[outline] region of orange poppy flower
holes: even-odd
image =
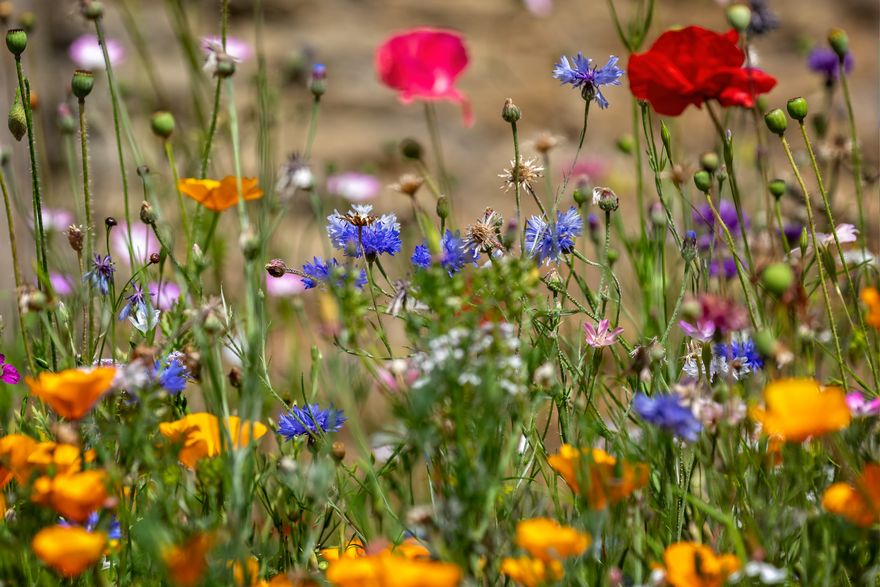
[[[589,481],[587,498],[593,509],[603,509],[609,505],[619,502],[648,483],[648,469],[645,463],[632,464],[624,462],[618,468],[617,459],[600,449],[579,449],[566,444],[561,446],[558,454],[548,457],[548,461],[552,468],[558,472],[575,493],[581,495],[581,481]],[[591,462],[582,469],[580,460],[582,455],[591,455]]]
[[[70,420],[77,420],[89,413],[94,405],[111,387],[116,371],[114,367],[100,367],[87,370],[77,369],[69,369],[57,373],[43,372],[35,379],[27,376],[26,381],[31,393],[48,403],[56,413]]]
[[[860,293],[860,299],[868,307],[868,312],[866,316],[866,323],[877,329],[880,329],[880,291],[873,287],[866,287]]]
[[[728,577],[739,569],[740,563],[737,557],[731,554],[716,555],[711,548],[697,543],[687,542],[679,542],[671,545],[664,551],[664,561],[666,569],[665,582],[672,587],[720,587],[725,584]]]
[[[366,555],[363,543],[359,538],[355,537],[348,544],[344,549],[337,547],[325,548],[320,550],[321,556],[327,561],[334,561],[343,558],[359,558]]]
[[[460,584],[462,574],[461,569],[453,564],[434,561],[408,558],[384,551],[374,555],[370,555],[357,558],[341,558],[330,563],[327,573],[327,581],[339,587],[361,587],[367,585],[371,587],[454,587]]]
[[[81,449],[74,445],[48,441],[38,443],[28,457],[24,473],[27,477],[32,469],[45,473],[51,471],[56,475],[65,475],[80,472],[84,458],[87,463],[93,462],[95,458],[95,450],[89,450],[82,453]]]
[[[872,463],[866,466],[854,485],[840,482],[831,485],[823,494],[822,503],[824,509],[830,512],[844,517],[854,524],[866,528],[876,523],[880,523],[880,464]]]
[[[538,587],[551,584],[562,579],[564,575],[564,570],[561,563],[557,560],[546,561],[536,558],[521,557],[517,558],[503,558],[500,571],[514,581],[526,587]]]
[[[192,413],[179,420],[160,424],[159,432],[173,442],[182,442],[182,447],[179,454],[179,460],[193,470],[200,459],[216,456],[221,452],[222,441],[217,418],[212,413]],[[261,438],[269,429],[260,422],[253,423],[247,422],[242,423],[239,417],[233,416],[228,418],[228,426],[230,437],[235,448],[240,448],[247,445],[250,441],[251,431],[253,429],[255,439]]]
[[[221,212],[233,206],[237,205],[239,197],[236,176],[226,176],[220,181],[208,179],[185,178],[178,181],[178,190],[210,210],[217,212]],[[242,177],[241,181],[243,198],[247,201],[261,198],[264,192],[259,188],[257,179]]]
[[[20,484],[24,484],[27,480],[28,475],[26,474],[28,458],[37,446],[37,442],[28,436],[19,434],[11,434],[0,438],[0,490],[15,476]]]
[[[83,472],[52,477],[40,477],[34,483],[31,499],[36,503],[51,507],[61,515],[69,520],[79,523],[85,522],[90,514],[98,510],[107,498],[107,477],[104,471],[91,470]]]
[[[534,557],[548,563],[554,560],[559,560],[583,554],[591,543],[591,535],[581,532],[571,527],[560,525],[555,521],[548,518],[534,518],[519,522],[516,531],[516,543]]]
[[[90,532],[81,527],[56,525],[42,530],[35,535],[31,545],[35,554],[39,559],[65,577],[76,577],[99,560],[104,552],[106,541],[106,535],[99,532]]]
[[[201,580],[207,567],[206,556],[213,546],[215,541],[212,533],[197,533],[181,545],[168,546],[162,550],[162,557],[169,576],[173,583],[182,587],[190,587],[198,584]]]
[[[752,408],[751,417],[755,420],[762,423],[764,432],[770,436],[777,436],[787,442],[801,442],[810,437],[817,436],[847,428],[851,419],[851,413],[846,403],[844,391],[837,387],[822,388],[816,380],[802,378],[792,378],[771,382],[764,390],[765,408]]]

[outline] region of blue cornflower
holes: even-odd
[[[693,442],[697,440],[702,426],[687,406],[683,405],[681,397],[677,394],[659,395],[649,397],[639,392],[634,398],[632,404],[634,410],[645,421],[658,427],[662,428],[687,441]]]
[[[107,535],[110,540],[120,540],[122,537],[120,523],[114,514],[110,519]],[[100,515],[98,511],[90,513],[86,521],[82,526],[89,532],[94,532],[98,525],[100,519]],[[62,517],[57,521],[60,526],[68,527],[79,526],[74,524]]]
[[[291,440],[297,436],[310,436],[339,431],[346,420],[342,410],[336,410],[332,406],[324,411],[316,404],[308,404],[304,407],[294,406],[287,414],[282,414],[279,420],[278,432],[287,440]]]
[[[624,74],[624,70],[616,66],[619,59],[615,56],[610,56],[608,61],[603,67],[599,68],[592,66],[592,60],[584,57],[580,52],[570,62],[566,56],[562,56],[559,62],[554,66],[553,77],[559,80],[563,84],[569,84],[576,88],[580,88],[585,100],[595,100],[602,109],[607,108],[609,104],[599,88],[604,85],[612,85],[617,86],[621,85],[619,78]]]
[[[401,248],[400,226],[395,214],[385,214],[378,218],[370,215],[372,205],[355,205],[347,214],[341,215],[336,211],[328,217],[327,231],[332,244],[336,248],[343,251],[346,256],[360,257],[364,253],[369,256],[383,254],[395,255]]]
[[[180,353],[172,353],[167,357],[164,365],[159,361],[155,362],[153,370],[153,378],[158,384],[170,394],[177,394],[185,390],[187,382],[190,377],[190,373],[180,357]]]
[[[757,349],[755,343],[752,339],[748,338],[740,342],[734,341],[728,344],[724,343],[715,344],[714,353],[716,357],[723,358],[727,363],[729,367],[733,369],[737,379],[756,370],[764,367],[764,361]]]
[[[533,216],[527,221],[525,233],[525,242],[526,250],[531,257],[536,257],[540,263],[558,262],[559,257],[563,254],[568,254],[574,250],[575,238],[583,233],[583,221],[576,208],[572,207],[564,212],[557,212],[557,218],[555,223],[548,223],[543,217]]]
[[[440,242],[441,252],[440,264],[447,270],[450,276],[462,269],[468,263],[476,263],[478,254],[474,248],[468,246],[458,231],[454,233],[447,229]],[[427,244],[424,243],[415,247],[411,260],[413,264],[419,267],[426,268],[432,264],[432,258]]]
[[[92,269],[84,274],[83,280],[91,282],[92,286],[98,289],[103,296],[109,294],[109,287],[115,271],[115,267],[111,258],[108,254],[102,258],[99,254],[95,254]]]
[[[319,283],[327,283],[331,273],[337,273],[339,277],[336,283],[337,287],[343,285],[351,269],[337,269],[340,267],[336,259],[331,259],[326,262],[320,257],[314,257],[312,263],[307,263],[303,265],[303,283],[306,289],[311,289],[317,287]],[[361,269],[359,275],[355,281],[355,285],[360,288],[367,283],[367,278],[365,270]]]
[[[117,319],[121,321],[129,317],[133,313],[137,313],[138,310],[143,314],[147,313],[147,306],[146,301],[150,294],[143,291],[142,287],[135,282],[132,286],[132,294],[126,297],[126,303],[123,307]]]

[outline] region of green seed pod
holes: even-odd
[[[844,58],[848,51],[849,46],[848,35],[844,30],[838,28],[834,28],[829,31],[828,38],[828,43],[840,59]]]
[[[408,159],[417,160],[421,160],[423,156],[423,149],[421,145],[417,140],[410,138],[404,138],[400,144],[400,149],[403,156]]]
[[[720,164],[719,156],[714,152],[707,152],[700,156],[700,164],[703,170],[711,173],[717,170]]]
[[[711,175],[705,170],[701,170],[694,174],[694,183],[698,190],[704,193],[708,193],[710,191],[712,183]]]
[[[442,219],[448,218],[450,212],[449,199],[445,196],[441,196],[437,201],[436,208],[436,212],[438,217]]]
[[[761,275],[761,281],[763,286],[774,295],[779,296],[786,292],[794,282],[795,276],[790,266],[784,263],[774,263],[765,268]]]
[[[102,17],[104,9],[102,3],[94,0],[83,2],[82,11],[82,15],[89,20],[96,20]]]
[[[630,154],[634,151],[635,147],[635,140],[632,135],[626,134],[628,135],[623,135],[617,139],[616,146],[618,150],[625,154]]]
[[[27,34],[24,29],[11,29],[6,32],[6,44],[9,51],[18,58],[26,49],[28,38]]]
[[[511,98],[505,100],[502,110],[502,118],[505,122],[514,123],[520,120],[522,114],[520,108],[514,104]]]
[[[787,104],[787,109],[788,113],[791,118],[800,122],[806,118],[808,109],[806,100],[802,97],[799,97],[788,100]]]
[[[618,250],[614,248],[609,248],[607,252],[607,257],[609,266],[613,267],[615,263],[619,260],[620,254]]]
[[[151,119],[151,127],[154,134],[164,139],[167,139],[171,137],[175,129],[175,119],[171,113],[165,111],[161,111],[154,114]]]
[[[748,6],[741,4],[736,4],[729,7],[726,14],[729,24],[740,33],[744,32],[749,26],[752,15],[751,10]]]
[[[787,186],[785,181],[781,179],[775,179],[769,182],[768,189],[771,195],[778,201],[787,191]]]
[[[770,131],[779,136],[784,135],[787,127],[787,118],[781,109],[776,108],[768,112],[764,115],[764,119],[767,126]]]
[[[576,204],[580,207],[587,202],[590,196],[589,190],[585,187],[583,188],[577,187],[573,192],[573,198]]]
[[[94,84],[94,77],[92,72],[83,70],[76,70],[73,75],[71,85],[71,89],[75,97],[83,101],[92,91]]]
[[[16,141],[21,141],[27,131],[27,121],[26,114],[21,99],[20,92],[16,92],[16,97],[9,111],[8,118],[8,127]]]

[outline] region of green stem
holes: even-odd
[[[658,345],[662,348],[665,348],[666,343],[670,334],[685,296],[690,279],[691,273],[691,263],[686,261],[684,276],[680,290],[671,316],[670,317],[666,328]]]
[[[427,101],[424,103],[425,109],[425,116],[434,155],[438,170],[438,175],[444,193],[448,198],[451,194],[450,180],[444,160],[438,122],[435,108],[433,102]]]
[[[79,108],[80,141],[81,151],[85,220],[84,256],[87,262],[91,261],[94,248],[94,229],[92,221],[92,198],[90,186],[87,123],[84,98],[78,100]],[[91,291],[91,282],[87,286],[87,291],[84,310],[85,314],[86,334],[87,340],[91,341],[93,337],[93,318],[92,313],[93,297]],[[92,357],[83,357],[86,361]]]
[[[851,154],[853,170],[853,179],[855,187],[859,218],[859,227],[863,251],[867,246],[867,234],[865,230],[864,205],[863,201],[862,164],[861,152],[854,113],[844,61],[845,57],[840,55],[838,71],[846,107],[851,138],[852,150]]]
[[[199,174],[199,178],[206,178],[207,172],[214,137],[216,130],[220,105],[222,78],[218,77],[215,88],[212,113],[207,136],[205,141]]]
[[[8,232],[13,265],[14,279],[17,291],[19,291],[23,284],[21,276],[13,218],[9,195],[5,179],[5,174],[0,169],[0,189],[3,195],[5,211],[7,218]],[[19,326],[26,354],[29,369],[32,374],[36,373],[34,361],[30,347],[29,338],[25,329],[25,324],[23,314],[19,304],[16,305],[19,321]]]
[[[171,170],[174,187],[177,197],[184,233],[187,239],[188,252],[191,247],[191,236],[187,213],[183,196],[178,187],[179,178],[172,145],[170,140],[165,139],[164,143],[165,153]]]
[[[563,193],[565,193],[567,186],[579,158],[580,153],[584,143],[586,134],[588,127],[588,122],[591,100],[585,100],[584,113],[583,122],[579,137],[578,146],[568,172],[563,178],[563,183],[560,191],[556,195],[554,207]],[[550,169],[545,171],[549,173]]]
[[[520,165],[521,159],[519,141],[516,121],[511,121],[511,126],[515,156],[512,171],[514,183],[515,195],[516,217],[520,239],[520,244],[521,256],[525,256],[524,228],[524,224],[522,220],[521,207]],[[547,172],[549,175],[549,168]]]
[[[304,151],[304,159],[309,162],[316,134],[320,108],[320,96],[315,94],[312,104],[308,130],[307,139]]]

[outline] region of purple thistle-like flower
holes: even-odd
[[[109,286],[112,281],[115,268],[113,261],[109,255],[102,256],[95,253],[91,271],[90,269],[82,278],[88,281],[104,295],[109,294]]]
[[[14,385],[20,382],[21,377],[19,371],[12,365],[5,362],[5,355],[0,354],[0,381],[7,384]]]
[[[468,263],[476,264],[479,255],[474,248],[468,246],[458,231],[454,233],[447,229],[440,243],[441,251],[439,262],[448,272],[450,276],[459,271]],[[415,248],[411,260],[416,267],[429,268],[433,260],[427,244],[423,242]]]
[[[558,262],[559,257],[574,250],[575,238],[583,233],[583,221],[576,208],[572,207],[564,212],[557,212],[557,218],[555,223],[548,223],[543,217],[533,216],[527,221],[525,233],[525,244],[527,253],[531,257],[537,257],[539,263]]]
[[[388,254],[394,256],[401,248],[400,226],[395,214],[385,214],[377,218],[370,216],[372,205],[355,205],[347,215],[341,215],[336,211],[327,217],[328,222],[327,229],[328,235],[334,247],[342,251],[345,255],[359,258],[362,254],[371,255]],[[363,224],[358,226],[352,223],[351,218]]]
[[[346,419],[342,410],[336,410],[332,406],[328,409],[322,409],[315,403],[303,407],[295,406],[287,413],[282,415],[279,420],[278,432],[288,441],[298,436],[318,436],[330,432],[336,432],[340,430]]]
[[[586,322],[583,327],[585,334],[585,338],[586,344],[594,348],[599,348],[613,345],[617,342],[617,338],[624,330],[622,327],[610,328],[610,320],[604,319],[599,322],[597,328]]]
[[[722,277],[728,281],[737,275],[737,269],[735,260],[730,257],[726,257],[720,260],[714,260],[709,263],[709,274],[713,277]]]
[[[826,83],[831,84],[837,80],[839,76],[839,59],[836,53],[831,49],[827,47],[817,46],[811,50],[808,56],[807,61],[808,68],[813,72],[824,75]],[[844,57],[844,71],[848,74],[851,72],[854,65],[852,54],[848,52]]]
[[[336,285],[341,287],[345,282],[352,269],[348,269],[342,268],[335,258],[325,262],[321,257],[314,257],[312,263],[307,263],[303,265],[303,273],[307,276],[302,279],[305,289],[311,289],[316,287],[321,283],[328,283],[331,274],[338,274]],[[360,288],[364,286],[367,282],[367,278],[365,270],[361,269],[359,274],[355,281],[355,285]]]
[[[580,88],[585,100],[595,100],[602,109],[606,108],[610,105],[601,91],[601,86],[608,85],[621,86],[620,77],[624,74],[624,70],[616,66],[619,59],[615,56],[610,56],[608,62],[600,68],[592,65],[592,60],[584,57],[580,51],[570,62],[566,56],[562,56],[559,62],[554,66],[553,77],[557,79],[563,84],[568,84],[575,88]]]
[[[675,393],[650,397],[638,392],[634,398],[632,404],[634,410],[642,419],[651,424],[664,429],[684,440],[691,442],[696,441],[702,428],[701,423],[696,418],[688,407],[684,405],[681,397]]]
[[[132,313],[136,313],[139,309],[143,314],[148,311],[146,300],[151,294],[144,292],[143,288],[138,283],[132,283],[132,294],[126,297],[126,302],[119,314],[118,320],[122,321],[129,317]]]

